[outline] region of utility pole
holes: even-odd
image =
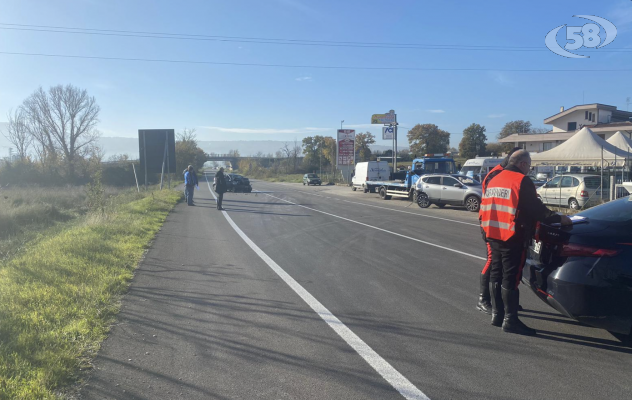
[[[341,128],[339,129],[343,129],[343,123],[346,121],[342,120],[341,121]]]

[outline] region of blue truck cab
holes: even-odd
[[[442,153],[440,154],[427,154],[420,158],[415,158],[407,171],[401,175],[395,172],[393,173],[392,180],[386,181],[376,181],[366,182],[372,192],[376,189],[382,199],[387,200],[394,196],[413,199],[415,191],[415,185],[421,175],[433,173],[440,173],[453,174],[457,173],[454,161],[450,153]]]

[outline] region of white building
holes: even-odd
[[[618,131],[628,134],[632,139],[632,112],[622,111],[613,106],[595,103],[591,104],[575,106],[565,110],[563,106],[559,113],[545,119],[544,123],[552,126],[552,130],[542,134],[514,134],[499,140],[500,143],[512,143],[531,152],[540,152],[549,150],[567,140],[584,127],[588,127],[596,134],[605,140],[607,140]]]

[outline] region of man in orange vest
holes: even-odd
[[[526,326],[518,317],[519,293],[517,289],[520,281],[528,247],[532,239],[536,222],[572,224],[570,218],[559,215],[550,210],[538,199],[533,182],[526,175],[530,172],[531,162],[529,153],[525,150],[518,150],[512,154],[505,169],[487,181],[479,213],[481,224],[491,248],[492,263],[491,267],[490,286],[492,305],[492,326],[502,326],[504,332],[521,334],[531,336],[536,334],[535,330]]]
[[[490,277],[492,258],[492,254],[490,245],[486,238],[485,233],[481,226],[481,231],[483,239],[486,245],[487,253],[487,259],[480,276],[479,280],[480,284],[479,289],[479,296],[477,306],[478,309],[483,312],[491,315],[492,311],[490,288]],[[481,183],[483,192],[484,192],[490,179],[494,177],[503,170],[507,166],[510,156],[516,151],[521,149],[521,147],[515,147],[510,151],[502,162],[491,170],[483,179]]]

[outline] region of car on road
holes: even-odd
[[[312,173],[308,173],[303,176],[303,185],[319,185],[319,187],[322,183],[320,177],[316,174]]]
[[[537,191],[538,196],[544,204],[558,206],[568,207],[572,209],[580,209],[589,206],[599,204],[601,201],[602,190],[601,185],[601,177],[597,175],[566,174],[556,176],[548,182],[541,186]]]
[[[558,227],[541,224],[537,230],[536,238],[530,248],[523,274],[523,282],[544,302],[566,316],[595,327],[608,330],[621,340],[630,340],[632,331],[632,195],[581,212],[575,215],[577,222],[571,227]]]
[[[248,193],[252,192],[252,186],[248,178],[242,176],[237,174],[225,174],[226,186],[226,192],[241,192]],[[216,187],[216,178],[214,178],[213,187],[214,191]]]
[[[465,206],[468,211],[475,212],[479,211],[482,195],[482,187],[480,183],[474,179],[465,175],[455,174],[429,174],[421,177],[416,184],[415,196],[418,206],[422,208],[428,208],[432,203],[443,209],[444,205]]]

